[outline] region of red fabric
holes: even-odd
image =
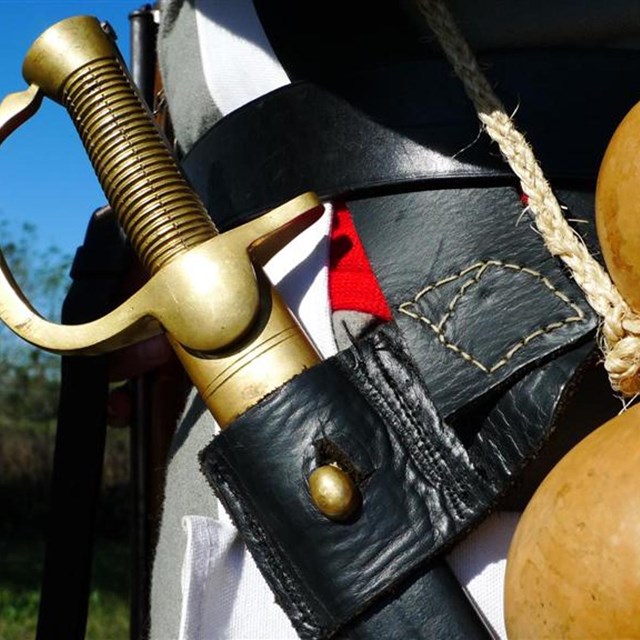
[[[390,309],[369,262],[354,225],[350,212],[344,204],[338,203],[335,208],[331,234],[329,280],[329,292],[332,311],[353,310],[371,314],[383,321],[388,321],[392,317]]]

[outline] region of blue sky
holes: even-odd
[[[45,100],[39,112],[29,121],[10,136],[0,147],[0,215],[15,225],[28,221],[36,226],[41,247],[56,246],[70,255],[82,240],[88,219],[93,210],[104,203],[105,199],[74,128],[63,107]],[[93,15],[110,23],[118,35],[118,43],[126,60],[129,60],[129,13],[141,7],[145,3],[132,0],[57,1],[53,0],[0,0],[0,99],[9,93],[23,90],[26,86],[21,74],[23,59],[32,42],[47,28],[62,19],[76,15]]]

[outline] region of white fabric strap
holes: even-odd
[[[256,98],[289,83],[289,78],[277,59],[261,25],[252,2],[247,0],[195,0],[196,19],[202,64],[206,83],[212,98],[223,116]]]
[[[508,549],[520,516],[518,512],[497,512],[484,521],[480,526],[453,549],[446,560],[494,638],[507,640],[507,636],[504,621],[503,592]]]
[[[257,640],[285,640],[298,638],[289,620],[280,607],[276,606],[273,595],[266,585],[261,589],[256,587],[263,579],[251,556],[247,553],[236,528],[227,522],[201,516],[185,516],[182,524],[188,539],[182,580],[183,588],[182,617],[179,640],[203,640],[243,638]]]
[[[330,304],[328,292],[330,234],[333,215],[333,206],[325,203],[325,212],[319,220],[292,240],[287,246],[270,260],[265,267],[265,271],[316,346],[324,359],[338,353],[333,333]]]

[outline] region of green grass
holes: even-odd
[[[2,555],[0,559],[0,639],[5,640],[32,640],[36,629],[44,543],[41,538],[5,539],[0,544]],[[89,601],[89,615],[86,640],[127,640],[129,632],[129,606],[128,597],[129,575],[129,548],[126,542],[98,539],[94,558],[93,583]]]
[[[44,534],[48,510],[51,440],[50,430],[16,429],[5,431],[0,442],[0,507],[4,515],[0,518],[0,640],[32,640],[35,636],[44,553]],[[129,608],[130,554],[128,521],[129,495],[126,483],[128,452],[123,450],[127,433],[113,433],[108,439],[104,485],[99,508],[86,640],[129,640]]]
[[[5,640],[32,640],[35,636],[39,595],[37,590],[23,589],[18,590],[8,587],[4,584],[0,584],[0,636]]]
[[[127,540],[112,541],[98,538],[94,557],[93,576],[93,588],[90,594],[89,603],[89,615],[86,636],[87,640],[127,640],[129,636],[129,595],[130,573],[130,548]]]

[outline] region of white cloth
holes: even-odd
[[[277,60],[261,25],[252,3],[245,0],[195,0],[197,29],[205,81],[213,99],[221,114],[225,115],[258,97],[289,83],[289,78]]]
[[[328,293],[328,266],[330,235],[333,212],[332,204],[326,204],[324,213],[321,218],[291,241],[287,246],[270,260],[265,267],[269,279],[276,287],[313,341],[318,350],[325,359],[337,353],[337,349],[333,334],[330,303]]]
[[[274,602],[272,594],[240,539],[238,533],[220,505],[218,513],[223,514],[218,520],[197,514],[186,516],[183,521],[187,542],[182,575],[183,600],[179,640],[247,639],[265,638],[277,640],[297,637],[284,613]],[[265,93],[288,83],[288,77],[275,57],[250,0],[195,0],[196,20],[206,82],[214,102],[224,115]],[[327,205],[324,216],[271,260],[266,271],[325,358],[335,353],[328,293],[328,248],[332,209]],[[449,558],[450,566],[494,637],[506,639],[502,613],[502,594],[507,548],[518,518],[517,514],[496,514],[454,550]]]
[[[497,512],[484,521],[480,526],[453,549],[446,560],[489,630],[495,638],[507,640],[504,618],[503,594],[507,555],[510,543],[521,514],[514,512]]]
[[[255,640],[286,640],[298,637],[289,620],[280,607],[275,604],[273,595],[268,588],[256,588],[263,580],[258,569],[242,543],[239,533],[222,512],[220,520],[201,516],[184,516],[183,521],[187,544],[182,582],[183,598],[179,640],[209,640],[245,638]]]

